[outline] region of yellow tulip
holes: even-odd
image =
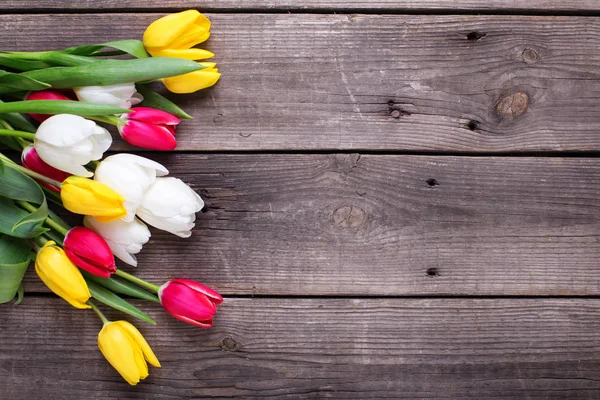
[[[127,214],[126,210],[123,204],[125,200],[122,196],[106,185],[89,179],[76,176],[71,176],[62,182],[61,191],[61,197],[64,207],[74,213],[93,216],[98,220],[102,222],[106,222],[122,218]]]
[[[144,33],[143,38],[143,43],[148,53],[155,57],[167,57],[182,58],[190,60],[196,60],[209,58],[215,55],[207,50],[192,48],[192,47],[207,40],[210,35],[210,20],[196,10],[188,10],[182,12],[168,15],[157,20],[150,24]]]
[[[148,367],[146,361],[157,368],[161,365],[152,350],[140,332],[130,323],[126,321],[115,321],[106,323],[98,335],[98,346],[103,355],[108,361],[121,375],[130,385],[136,385],[140,380],[145,379],[148,375]]]
[[[198,63],[205,66],[205,68],[197,71],[173,77],[163,79],[163,82],[169,91],[180,94],[185,93],[191,93],[214,85],[219,79],[221,75],[216,67],[215,63],[204,62]]]
[[[91,307],[85,303],[91,296],[87,285],[80,271],[69,259],[62,248],[58,247],[54,241],[48,241],[38,252],[35,262],[36,273],[49,289],[75,307],[82,309]]]

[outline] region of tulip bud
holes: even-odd
[[[118,127],[120,133],[124,140],[133,145],[143,148],[159,150],[171,150],[175,149],[177,142],[175,138],[175,127],[179,124],[180,119],[164,111],[145,107],[136,107],[131,109],[131,113],[122,115],[121,118],[126,120],[126,124]]]
[[[73,89],[79,100],[83,102],[112,105],[118,107],[129,109],[133,105],[139,104],[144,99],[136,90],[134,83],[123,83],[106,86],[94,86],[76,87]]]
[[[143,200],[137,211],[138,216],[148,224],[176,235],[185,238],[191,236],[191,229],[195,226],[194,222],[196,217],[195,213],[201,210],[204,205],[204,203],[200,196],[181,180],[173,177],[160,177],[147,189],[144,195]]]
[[[61,188],[61,199],[65,208],[73,213],[93,216],[103,222],[115,220],[124,217],[127,213],[124,204],[125,199],[109,187],[101,183],[88,179],[76,176],[71,176],[64,181]]]
[[[64,239],[64,250],[66,254],[73,263],[82,269],[94,275],[104,278],[109,278],[112,274],[116,272],[116,267],[113,254],[107,242],[98,234],[89,228],[78,226],[69,230]]]
[[[98,335],[98,346],[100,350],[109,363],[113,366],[130,385],[135,386],[140,380],[145,379],[148,375],[148,363],[156,367],[160,367],[160,363],[152,350],[140,332],[130,323],[126,321],[114,321],[105,323]]]
[[[27,95],[26,100],[70,100],[70,98],[66,96],[61,92],[56,90],[50,89],[46,89],[48,90],[36,91],[31,92]],[[44,114],[29,114],[33,119],[41,123],[50,117],[52,115]]]
[[[65,172],[57,169],[51,166],[42,160],[33,146],[29,145],[23,150],[21,158],[24,167],[30,170],[41,174],[54,180],[61,182],[68,178],[71,174]],[[52,191],[60,192],[60,189],[52,185],[45,182],[38,182]]]
[[[174,279],[161,286],[158,293],[161,303],[167,312],[177,319],[202,328],[208,328],[213,326],[213,318],[217,310],[217,305],[222,304],[223,298],[219,293],[208,287],[195,281],[186,279]]]
[[[49,289],[75,307],[82,309],[91,307],[85,303],[91,296],[87,285],[78,268],[72,263],[63,250],[52,241],[48,241],[38,252],[35,262],[36,273]]]
[[[90,161],[102,158],[103,154],[111,146],[112,138],[109,132],[92,121],[71,114],[57,114],[42,122],[35,135],[34,146],[40,158],[53,167],[72,174],[87,177],[93,176],[92,172],[88,171],[85,167]]]

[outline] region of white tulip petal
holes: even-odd
[[[85,139],[94,134],[94,129],[97,125],[93,121],[87,120],[79,116],[67,114],[58,114],[50,117],[40,124],[36,132],[36,139],[60,147],[67,147],[75,144]]]

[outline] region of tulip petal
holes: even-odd
[[[132,339],[139,347],[142,351],[145,358],[150,364],[156,367],[160,367],[161,366],[159,361],[145,339],[141,334],[137,328],[130,323],[126,321],[119,321],[115,322],[120,324],[118,325],[129,334]]]
[[[143,34],[143,43],[146,48],[159,47],[166,46],[177,38],[182,35],[192,26],[196,24],[202,27],[206,30],[210,30],[210,21],[196,10],[188,10],[181,12],[168,15],[157,20],[151,23]]]
[[[212,299],[216,304],[222,304],[223,300],[222,296],[218,292],[207,286],[203,284],[193,280],[179,278],[171,281],[171,282],[175,282],[183,284],[195,290],[196,291],[205,295]]]
[[[179,320],[198,327],[203,328],[211,328],[213,325],[213,319],[201,321],[197,321],[187,317],[181,315],[177,315],[171,314],[173,317]]]
[[[126,116],[128,120],[135,120],[145,122],[147,122],[158,125],[177,125],[181,122],[179,118],[165,111],[147,107],[135,107],[130,110],[133,111]]]
[[[61,198],[65,207],[70,211],[79,214],[90,215],[107,220],[114,220],[124,217],[127,213],[123,204],[125,200],[123,197],[107,186],[101,183],[87,179],[75,176],[71,176],[64,181],[61,190]]]
[[[134,120],[127,121],[127,125],[121,128],[121,135],[125,141],[131,144],[142,148],[167,151],[174,150],[177,145],[177,141],[171,132],[165,127],[160,126]]]
[[[98,346],[100,350],[109,363],[113,366],[130,385],[135,386],[140,380],[140,373],[135,358],[135,352],[140,350],[136,347],[136,342],[132,340],[129,332],[123,329],[120,323],[125,321],[116,321],[105,324],[98,336]]]
[[[207,50],[197,48],[181,49],[177,49],[163,49],[159,50],[153,49],[148,49],[149,53],[154,57],[165,57],[180,58],[190,60],[201,60],[210,58],[214,57],[214,53]]]
[[[180,94],[188,93],[192,93],[206,88],[212,86],[217,83],[221,75],[219,72],[206,72],[201,70],[190,73],[163,79],[162,81],[169,91]]]

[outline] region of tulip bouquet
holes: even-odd
[[[221,295],[208,287],[190,279],[173,279],[159,286],[117,268],[114,257],[131,266],[137,266],[136,255],[149,240],[151,234],[146,224],[184,238],[190,237],[197,212],[204,206],[201,197],[181,180],[170,176],[163,165],[141,156],[124,153],[103,157],[112,144],[112,136],[106,126],[113,125],[124,140],[135,146],[158,150],[172,150],[177,146],[175,130],[181,119],[192,118],[176,105],[152,89],[150,82],[160,81],[173,93],[190,93],[214,85],[221,76],[213,63],[197,61],[214,56],[211,52],[193,47],[209,38],[210,21],[196,10],[189,10],[161,18],[151,24],[144,33],[143,41],[128,40],[42,52],[0,52],[0,94],[6,101],[0,103],[0,142],[4,148],[21,151],[21,164],[8,152],[0,155],[0,304],[17,297],[16,305],[23,300],[22,278],[33,260],[36,273],[49,289],[76,308],[94,310],[104,325],[98,335],[98,347],[111,364],[131,386],[148,376],[148,363],[159,368],[159,361],[139,331],[128,321],[109,321],[99,308],[99,302],[150,323],[155,323],[147,314],[127,301],[124,296],[160,303],[175,318],[202,328],[211,327]],[[83,225],[72,227],[50,209],[49,203],[83,216]],[[113,57],[128,55],[134,58]]]

